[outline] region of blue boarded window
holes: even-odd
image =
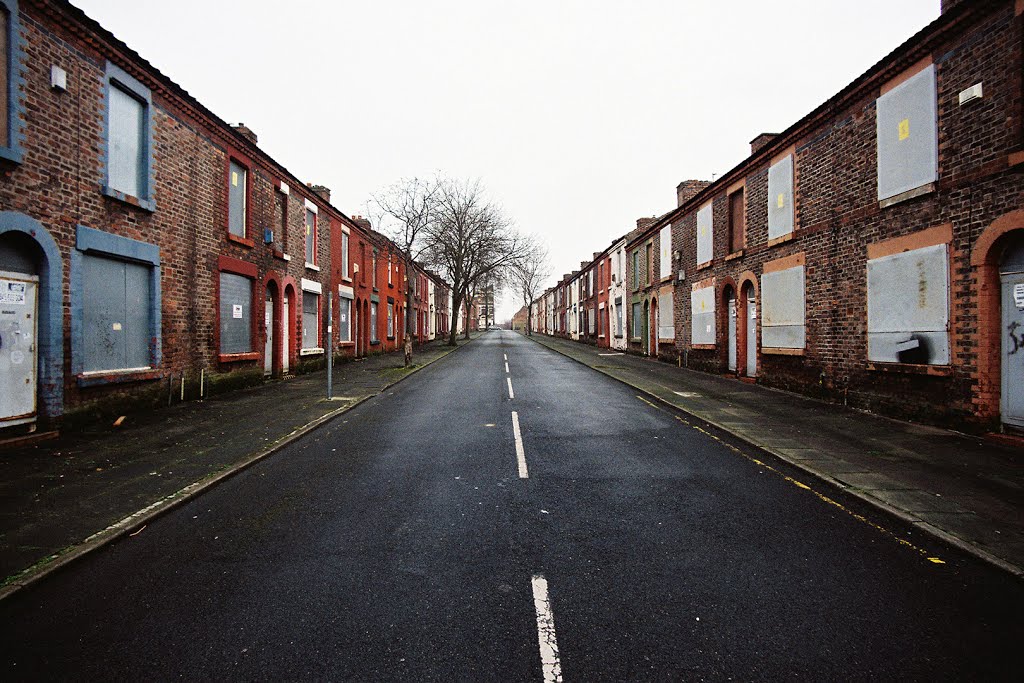
[[[21,114],[23,109],[18,91],[23,81],[19,67],[22,59],[17,0],[0,0],[0,158],[18,163],[22,160],[21,137]]]
[[[152,211],[156,209],[153,195],[152,138],[152,102],[150,90],[118,67],[108,63],[106,74],[106,144],[104,158],[105,182],[103,190],[105,194]]]
[[[72,333],[73,371],[77,374],[141,370],[158,366],[160,362],[161,326],[160,299],[160,258],[157,246],[78,225],[76,239],[76,249],[72,251]]]

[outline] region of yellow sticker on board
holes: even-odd
[[[785,200],[784,195],[783,193],[779,193],[777,199],[777,205],[780,209],[784,207]]]
[[[907,139],[910,136],[909,119],[904,118],[899,124],[898,127],[898,137],[900,141]]]
[[[238,183],[238,176],[237,172],[232,171],[231,175],[231,179],[232,185],[237,187]]]

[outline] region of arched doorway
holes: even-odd
[[[281,374],[289,374],[290,364],[296,329],[295,320],[295,288],[289,284],[285,286],[281,316],[283,327],[281,338]]]
[[[1000,408],[1002,423],[1024,429],[1024,231],[1018,231],[1007,235],[999,261],[1001,324],[1002,334],[1000,372],[1001,395]]]
[[[659,315],[657,298],[652,298],[650,304],[650,318],[649,343],[650,355],[654,357],[658,357],[659,325]]]
[[[738,333],[740,353],[744,361],[743,365],[744,375],[750,378],[757,377],[757,330],[756,291],[752,280],[748,280],[742,283],[741,294],[739,301],[740,313],[738,317],[740,324]]]
[[[738,329],[737,320],[737,302],[734,288],[729,284],[723,290],[724,310],[726,318],[726,329],[727,333],[726,346],[726,365],[728,373],[736,373],[737,367],[737,354],[738,348],[737,333]]]
[[[272,375],[280,363],[276,346],[279,326],[278,322],[277,291],[277,284],[271,280],[266,286],[264,306],[264,375]]]
[[[35,423],[38,417],[55,418],[63,413],[64,330],[63,325],[63,264],[56,244],[48,232],[38,221],[18,212],[0,212],[0,295],[4,303],[0,312],[0,392],[0,428]]]

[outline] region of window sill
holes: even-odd
[[[919,187],[896,195],[891,197],[879,200],[879,208],[882,209],[922,196],[935,192],[936,186],[936,182],[932,182]]]
[[[805,356],[805,349],[801,348],[790,348],[768,347],[761,347],[761,354],[773,355],[792,356]]]
[[[696,266],[696,271],[700,271],[711,268],[714,263],[713,258],[712,260]]]
[[[15,164],[21,164],[23,160],[23,154],[21,149],[17,147],[0,147],[0,159]]]
[[[102,188],[102,193],[108,197],[152,213],[156,211],[156,205],[154,200],[142,199],[127,194],[107,186],[105,184]]]
[[[699,350],[715,350],[717,345],[713,344],[692,344],[690,349]]]
[[[338,343],[339,348],[340,347],[354,347],[356,342],[352,341],[342,341]]]
[[[353,281],[351,277],[342,276],[342,280],[345,282],[351,283]]]
[[[281,251],[274,249],[273,248],[272,253],[273,257],[278,259],[281,260],[286,260],[285,257],[286,255]]]
[[[381,344],[381,341],[379,340],[371,340],[370,343],[371,346],[377,346]]]
[[[871,371],[889,373],[897,373],[947,377],[953,375],[953,368],[949,365],[932,365],[901,363],[873,362],[867,362],[867,369]]]
[[[218,355],[218,361],[222,363],[226,363],[242,361],[258,360],[260,357],[260,352],[246,352],[242,353],[222,353]]]
[[[79,387],[88,387],[122,383],[155,380],[163,377],[163,372],[146,367],[120,370],[84,372],[76,376],[76,382]]]
[[[387,336],[387,341],[393,341],[395,340],[395,336],[393,335]]]
[[[320,355],[324,353],[324,348],[304,348],[300,350],[300,356]]]
[[[283,260],[287,262],[290,262],[291,258],[290,254],[284,253],[282,257]]]
[[[766,245],[768,247],[772,247],[789,242],[795,239],[795,230],[789,233],[769,240]]]
[[[740,249],[727,255],[724,260],[729,261],[735,260],[743,257],[744,253],[744,249]]]
[[[229,232],[227,235],[228,240],[235,243],[251,248],[254,246],[253,240],[243,237],[234,234]]]
[[[312,263],[306,262],[305,264],[305,268],[313,271],[318,272],[321,270],[320,267]]]

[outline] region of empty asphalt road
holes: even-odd
[[[0,679],[279,679],[493,681],[562,680],[1020,680],[1024,637],[1024,584],[703,426],[650,405],[627,387],[512,333],[494,331],[124,539],[0,603]]]

